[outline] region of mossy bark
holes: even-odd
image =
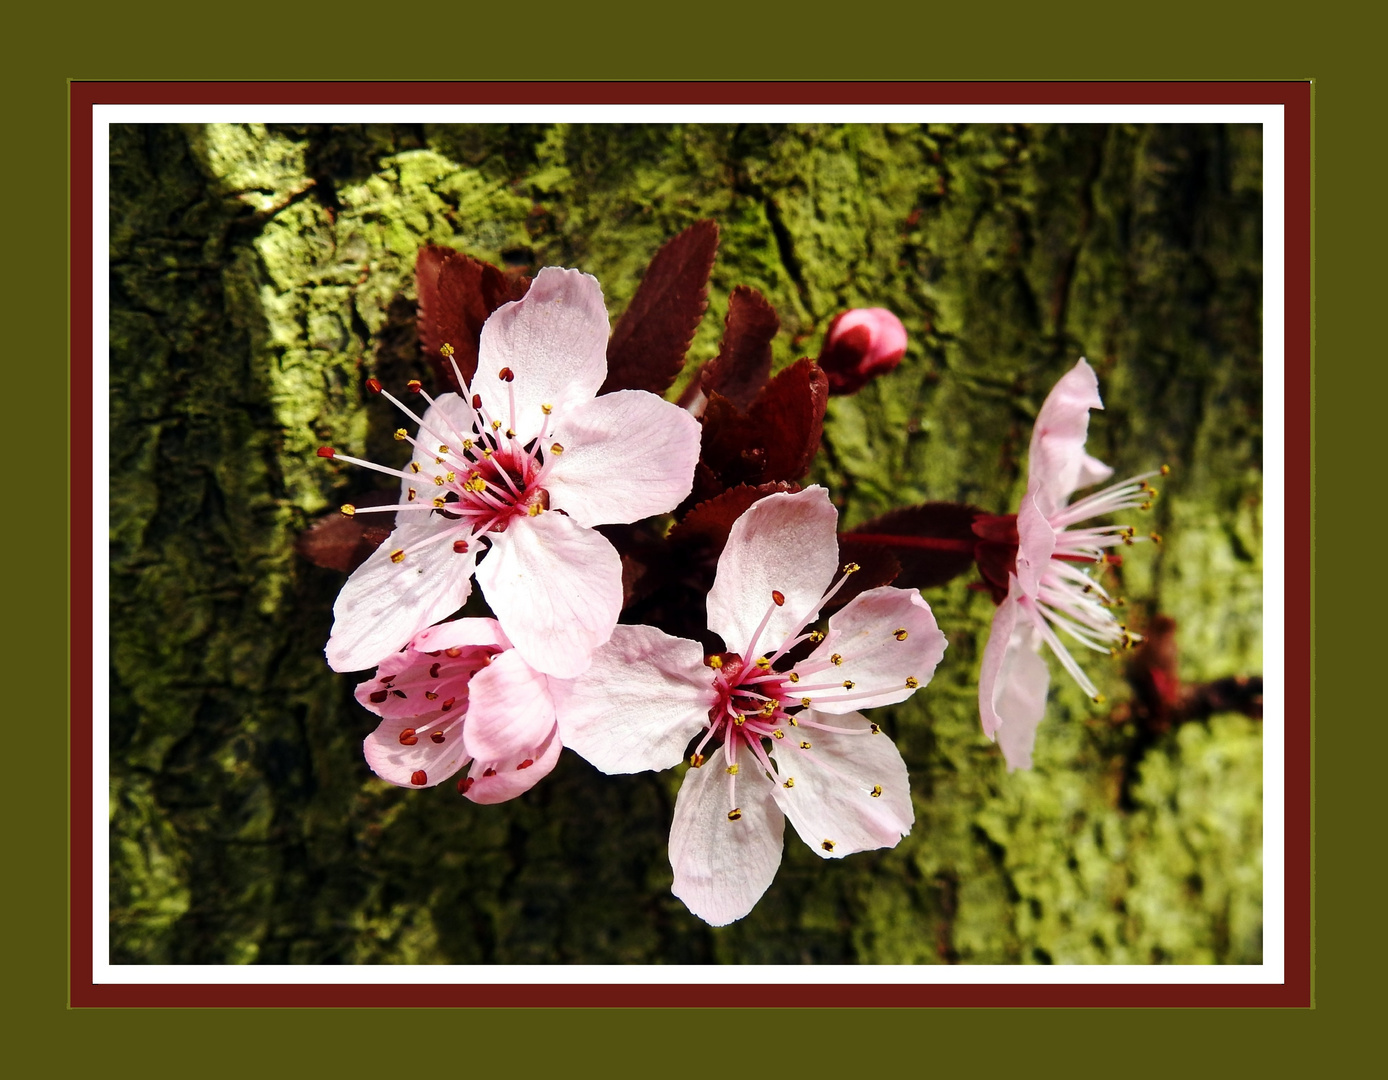
[[[715,217],[723,239],[693,360],[713,355],[730,289],[743,282],[764,291],[783,317],[776,365],[816,352],[826,322],[844,306],[890,306],[912,332],[907,361],[855,397],[832,400],[816,471],[852,525],[892,507],[937,498],[1009,512],[1022,492],[1029,424],[1049,385],[1082,354],[1097,366],[1107,409],[1091,425],[1091,449],[1125,476],[1167,462],[1174,470],[1149,519],[1167,543],[1132,550],[1121,571],[1135,624],[1157,610],[1177,619],[1183,676],[1194,681],[1261,672],[1261,144],[1259,128],[1086,126],[282,127],[122,126],[111,133],[111,908],[113,961],[136,963],[770,963],[1255,962],[1261,957],[1262,727],[1237,714],[1184,725],[1148,747],[1110,714],[1128,695],[1118,661],[1086,660],[1110,703],[1095,707],[1057,670],[1032,772],[1010,774],[977,725],[976,676],[992,604],[961,582],[928,596],[951,645],[933,683],[906,705],[876,712],[911,767],[917,825],[897,848],[825,863],[790,836],[776,883],[747,920],[714,932],[672,898],[665,847],[678,774],[603,777],[573,754],[523,799],[485,808],[459,798],[451,785],[413,793],[376,781],[361,759],[360,740],[375,724],[321,657],[341,576],[298,559],[292,542],[314,518],[370,484],[313,456],[321,442],[393,461],[395,417],[361,388],[368,373],[393,386],[423,371],[413,337],[412,261],[421,243],[445,242],[497,263],[577,266],[598,276],[614,314],[625,306],[655,248],[697,217]]]

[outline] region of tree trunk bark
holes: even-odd
[[[129,126],[113,130],[111,170],[111,912],[115,963],[1251,963],[1261,959],[1262,725],[1232,712],[1153,735],[1133,719],[1121,660],[1081,658],[1109,701],[1095,706],[1056,667],[1033,772],[1010,773],[978,727],[976,677],[993,605],[962,582],[926,594],[951,645],[931,685],[904,705],[875,712],[909,764],[917,824],[895,849],[824,862],[792,836],[773,887],[746,920],[714,932],[671,897],[666,845],[678,772],[605,778],[572,753],[527,796],[499,806],[474,806],[448,785],[411,793],[374,779],[359,745],[376,724],[322,657],[341,576],[297,557],[294,538],[321,515],[371,484],[314,456],[318,444],[394,462],[396,417],[362,382],[428,378],[414,339],[412,266],[419,245],[444,242],[497,264],[576,266],[598,277],[615,318],[659,244],[701,216],[723,228],[709,306],[686,368],[713,356],[732,287],[755,285],[781,313],[776,367],[817,352],[826,323],[845,306],[885,306],[900,314],[913,339],[906,362],[853,397],[832,399],[812,480],[828,486],[848,527],[902,504],[948,499],[1013,513],[1023,488],[1030,423],[1049,386],[1083,354],[1096,366],[1107,409],[1091,422],[1090,450],[1125,476],[1168,463],[1173,472],[1144,524],[1167,541],[1127,551],[1120,580],[1137,629],[1159,613],[1176,619],[1182,677],[1193,683],[1261,674],[1261,136],[1258,127],[998,126]]]

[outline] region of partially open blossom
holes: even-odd
[[[907,345],[907,333],[900,319],[889,310],[882,308],[850,309],[840,314],[830,323],[818,362],[828,376],[830,394],[843,395],[854,393],[873,378],[893,370],[903,359]]]
[[[401,648],[415,633],[459,609],[470,593],[474,569],[489,604],[525,662],[545,673],[570,677],[585,668],[592,649],[609,639],[622,601],[620,556],[594,525],[627,523],[670,510],[689,493],[699,450],[699,425],[686,412],[645,391],[625,390],[595,397],[605,377],[608,322],[598,281],[575,270],[542,268],[524,298],[498,307],[482,328],[478,365],[467,396],[446,393],[432,399],[416,381],[409,387],[429,404],[422,417],[370,379],[369,388],[390,398],[417,426],[414,436],[402,426],[395,437],[414,448],[404,469],[387,468],[324,448],[318,453],[400,478],[399,505],[342,509],[349,515],[391,510],[398,515],[394,533],[350,576],[334,607],[335,623],[326,651],[330,666],[339,671],[366,668]]]
[[[1008,532],[1016,554],[1010,567],[994,567],[994,575],[1006,574],[1006,591],[995,614],[982,662],[979,690],[983,731],[998,741],[1010,770],[1030,768],[1036,730],[1044,714],[1049,678],[1047,666],[1038,653],[1044,642],[1086,694],[1099,701],[1101,696],[1056,631],[1060,630],[1083,646],[1106,654],[1130,645],[1137,637],[1112,613],[1113,600],[1090,569],[1116,559],[1107,550],[1144,539],[1127,525],[1085,525],[1090,519],[1115,512],[1148,507],[1156,492],[1147,481],[1166,469],[1136,476],[1067,504],[1074,490],[1106,480],[1113,470],[1085,452],[1090,409],[1102,408],[1095,374],[1083,358],[1054,387],[1039,412],[1031,440],[1028,489],[1015,520],[995,517],[979,521],[974,530],[993,547],[1005,545]],[[992,581],[1001,595],[1003,581]]]
[[[499,803],[523,793],[554,768],[562,747],[556,724],[549,679],[524,663],[494,619],[464,619],[432,627],[415,636],[403,650],[384,659],[373,677],[357,685],[356,700],[383,720],[363,744],[367,763],[384,780],[403,787],[432,787],[444,782],[470,764],[469,774],[458,783],[458,791],[477,803]]]
[[[905,765],[891,740],[855,710],[899,702],[929,681],[947,645],[928,606],[917,592],[886,587],[864,591],[832,616],[825,631],[808,629],[854,567],[837,567],[836,513],[822,487],[791,494],[772,494],[755,503],[734,522],[708,600],[708,624],[727,649],[706,657],[700,645],[647,626],[619,626],[585,673],[568,686],[558,719],[565,743],[607,773],[671,768],[701,731],[676,803],[670,846],[675,894],[699,917],[716,926],[746,916],[770,884],[781,859],[784,818],[789,818],[803,841],[823,859],[896,844],[914,822]]]

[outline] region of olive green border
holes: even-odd
[[[1378,584],[1371,447],[1354,445],[1355,433],[1382,427],[1380,397],[1364,381],[1381,364],[1383,331],[1365,322],[1380,310],[1383,252],[1363,231],[1381,220],[1376,169],[1379,123],[1349,126],[1370,100],[1369,36],[1321,5],[1314,25],[1270,12],[1222,15],[1206,3],[1120,8],[1016,5],[1010,18],[994,3],[973,19],[927,7],[869,22],[871,9],[801,5],[756,12],[746,2],[659,13],[655,6],[493,5],[481,16],[471,4],[349,14],[344,6],[275,10],[169,5],[165,14],[135,15],[128,7],[79,20],[72,11],[25,35],[9,75],[20,84],[11,94],[10,252],[25,298],[9,309],[13,401],[22,391],[62,408],[66,384],[60,354],[65,336],[67,79],[689,78],[795,79],[1326,79],[1316,84],[1319,343],[1331,360],[1332,460],[1319,474],[1319,503],[1331,514],[1328,536],[1350,535],[1357,543],[1334,561],[1355,566],[1365,587],[1321,590],[1363,629],[1326,661],[1331,733],[1319,745],[1329,752],[1335,783],[1323,788],[1320,862],[1326,916],[1318,933],[1317,1008],[1312,1014],[1241,1011],[773,1012],[776,1001],[708,1001],[737,1012],[521,1010],[430,1016],[345,1012],[66,1010],[66,787],[62,762],[13,758],[7,788],[11,983],[27,1004],[10,1016],[22,1038],[44,1048],[47,1062],[108,1066],[123,1061],[154,1076],[265,1067],[272,1073],[336,1068],[341,1075],[587,1065],[615,1072],[770,1067],[876,1073],[895,1065],[923,1073],[962,1064],[985,1076],[1042,1062],[1100,1072],[1215,1071],[1307,1064],[1333,1044],[1339,1057],[1373,1029],[1355,1024],[1355,1001],[1376,997],[1366,961],[1359,974],[1342,957],[1373,953],[1379,921],[1360,908],[1377,897],[1353,872],[1381,841],[1382,807],[1367,774],[1381,760],[1364,741],[1381,738],[1383,706],[1364,692],[1366,661],[1381,636],[1369,613]],[[44,644],[19,654],[23,673],[11,692],[11,754],[28,745],[52,751],[49,712],[26,709],[37,689],[67,685],[69,668],[84,667],[85,649],[64,650],[64,535],[40,500],[16,497],[9,539],[13,640]],[[51,411],[32,408],[10,432],[11,458],[26,477],[63,442],[19,445],[18,433],[48,433]],[[86,491],[73,484],[69,512],[84,515]],[[1336,517],[1356,508],[1356,529],[1335,530]],[[73,431],[74,478],[81,476],[81,431]],[[1355,246],[1338,243],[1339,227],[1355,222]],[[1346,449],[1357,454],[1355,470],[1335,469]],[[1355,377],[1355,393],[1344,393],[1345,372]]]

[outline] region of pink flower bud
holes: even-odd
[[[896,315],[884,308],[850,309],[838,315],[830,324],[818,362],[828,376],[830,394],[844,395],[854,393],[873,378],[894,369],[903,358],[907,343],[906,329]]]

